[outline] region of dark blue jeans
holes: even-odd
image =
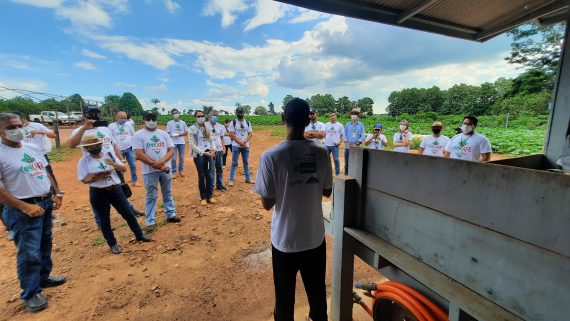
[[[126,149],[121,151],[122,156],[126,159],[130,170],[131,179],[133,183],[137,183],[138,182],[138,178],[136,172],[136,159],[134,150],[130,147]]]
[[[28,300],[36,294],[42,291],[40,283],[48,278],[52,269],[52,261],[51,257],[52,245],[52,217],[53,201],[51,199],[43,201],[39,201],[35,203],[44,209],[44,215],[39,217],[30,217],[17,208],[5,207],[5,214],[9,229],[15,232],[14,242],[18,250],[17,255],[17,272],[22,290],[20,298],[24,300]]]
[[[215,166],[215,172],[216,180],[215,187],[220,190],[223,186],[223,152],[221,151],[217,151],[216,153]]]
[[[95,207],[92,206],[92,208],[94,216],[95,221],[98,228],[101,229],[101,221],[100,216],[98,212]],[[134,214],[134,206],[127,200],[128,203],[130,208],[133,212]]]
[[[194,162],[196,166],[198,174],[198,182],[201,201],[212,197],[214,176],[214,169],[215,165],[214,162],[214,158],[202,156],[198,155],[200,156],[194,157]]]
[[[242,162],[244,167],[245,177],[246,182],[250,182],[250,172],[248,164],[249,154],[249,147],[245,148],[237,147],[232,145],[232,162],[230,170],[230,176],[229,178],[230,182],[233,182],[235,178],[235,175],[238,164],[239,156],[241,153],[242,157]]]
[[[99,213],[101,231],[109,246],[113,246],[117,243],[112,230],[110,219],[110,206],[112,205],[127,223],[129,227],[136,237],[139,238],[143,236],[142,230],[135,216],[125,195],[120,187],[116,187],[112,189],[95,188],[91,187],[89,190],[90,198],[90,202],[94,212]]]

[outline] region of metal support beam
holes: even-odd
[[[410,7],[404,11],[399,15],[398,20],[398,24],[402,24],[403,22],[420,13],[425,10],[430,6],[439,1],[440,0],[424,0],[422,1],[421,1],[415,5]]]

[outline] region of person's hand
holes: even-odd
[[[214,151],[210,151],[211,156],[212,158],[216,158],[216,152]]]
[[[116,168],[120,165],[118,164],[112,160],[110,159],[105,159],[104,163],[108,165],[114,167],[112,168]]]
[[[92,129],[94,128],[93,124],[97,121],[95,120],[93,120],[87,119],[84,124],[83,127],[86,130]]]
[[[109,171],[105,171],[107,172],[101,172],[96,174],[97,179],[101,179],[106,178],[111,176],[111,172]]]
[[[53,200],[54,202],[53,208],[56,210],[60,208],[62,203],[63,198],[59,196],[54,196]]]
[[[32,136],[39,135],[45,135],[45,132],[41,130],[33,130],[30,132]]]
[[[19,209],[23,212],[30,217],[38,217],[43,215],[45,213],[44,212],[43,208],[40,207],[35,204],[30,204],[26,203],[26,205]]]
[[[160,169],[161,171],[165,173],[169,173],[171,171],[170,167],[166,166],[163,165]]]
[[[154,163],[150,166],[155,169],[162,170],[162,169],[164,165],[159,163]]]

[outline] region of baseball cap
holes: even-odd
[[[144,111],[143,115],[143,119],[145,119],[145,120],[150,118],[155,119],[157,118],[157,114],[155,112],[148,110],[146,111]]]
[[[237,107],[236,110],[236,114],[239,113],[244,113],[244,109],[241,107]]]
[[[93,106],[89,106],[85,108],[84,113],[85,114],[96,114],[100,113],[100,109],[97,107]]]
[[[289,101],[284,108],[284,112],[283,115],[287,123],[292,125],[294,127],[304,127],[309,120],[310,107],[306,101],[302,99],[298,98],[294,98]]]
[[[439,121],[434,121],[432,125],[430,126],[433,127],[443,127],[443,124]]]
[[[374,124],[374,129],[382,129],[383,127],[381,123],[376,123],[378,124]]]

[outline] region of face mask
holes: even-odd
[[[441,130],[440,128],[433,128],[432,131],[434,134],[440,134]]]
[[[399,127],[401,131],[403,131],[407,129],[407,126],[403,125],[400,125]]]
[[[126,119],[119,119],[118,122],[121,126],[122,125],[126,123]]]
[[[5,134],[7,139],[15,143],[20,143],[24,138],[24,130],[21,128],[15,128],[17,129],[7,130],[6,130]]]
[[[176,113],[174,113],[173,116],[174,119],[178,120],[180,118],[180,114]]]
[[[217,122],[218,118],[218,116],[212,116],[211,119],[213,122]]]
[[[95,156],[100,154],[102,150],[102,146],[99,146],[99,147],[88,149],[87,148],[88,153]]]
[[[205,120],[204,116],[200,116],[202,117],[197,117],[196,120],[197,123],[201,125],[202,124],[204,124]]]
[[[358,115],[351,115],[351,119],[354,120],[358,120]]]
[[[242,114],[237,114],[237,118],[241,120],[242,119],[244,118],[244,115]]]
[[[471,133],[473,130],[473,126],[470,126],[463,124],[461,127],[462,132],[465,134]]]
[[[157,121],[155,120],[148,120],[150,121],[145,121],[145,126],[152,129],[156,128],[157,124]]]

